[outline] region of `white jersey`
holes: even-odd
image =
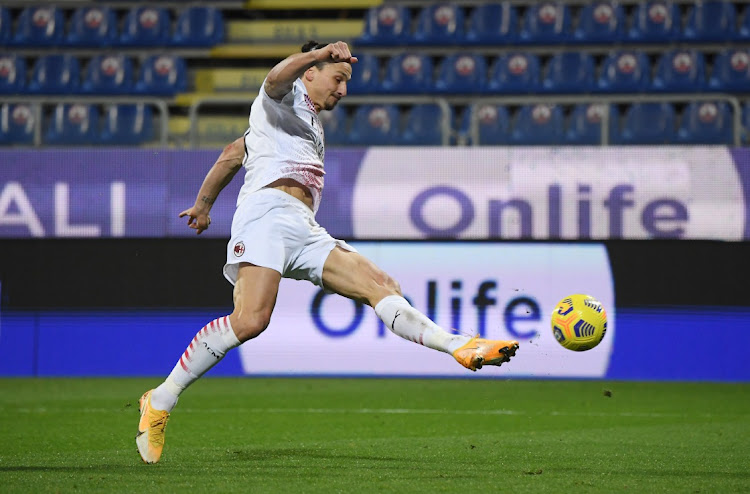
[[[305,186],[310,190],[313,200],[313,212],[317,212],[324,182],[324,135],[323,128],[303,82],[298,78],[294,83],[291,91],[285,95],[281,101],[274,100],[265,92],[265,81],[252,105],[249,120],[249,128],[245,135],[246,154],[242,164],[246,168],[245,180],[237,198],[237,206],[250,194],[281,178],[290,178]]]

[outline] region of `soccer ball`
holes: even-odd
[[[600,302],[591,296],[580,294],[574,294],[561,300],[554,309],[551,320],[552,331],[558,343],[567,349],[575,351],[584,351],[596,347],[602,340],[606,332],[607,324],[606,312]]]

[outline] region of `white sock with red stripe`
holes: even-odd
[[[151,406],[158,410],[171,411],[176,404],[179,396],[188,386],[198,379],[220,361],[225,355],[227,351],[240,345],[229,321],[230,317],[226,316],[212,321],[201,329],[192,340],[176,365],[165,381],[153,391],[151,398]]]
[[[375,311],[378,316],[392,332],[403,338],[443,352],[451,354],[471,339],[467,336],[450,333],[440,327],[419,311],[411,306],[405,298],[397,295],[392,295],[384,298],[374,307]]]

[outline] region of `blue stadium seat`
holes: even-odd
[[[692,50],[685,50],[677,49],[666,52],[659,58],[651,87],[654,91],[675,92],[700,92],[706,89],[707,81],[705,59],[702,53]]]
[[[0,45],[7,45],[11,43],[12,39],[12,24],[10,12],[4,7],[0,6]]]
[[[0,56],[0,94],[18,94],[25,92],[26,74],[26,62],[24,58],[13,54],[4,54]]]
[[[619,144],[670,144],[674,142],[676,137],[675,126],[675,111],[673,105],[666,103],[634,103],[626,110],[621,131],[611,142]]]
[[[480,55],[461,53],[463,54],[453,54],[444,58],[439,68],[434,87],[436,92],[441,93],[468,94],[475,94],[485,92],[487,85],[487,63],[484,56]]]
[[[45,144],[62,146],[75,145],[89,145],[96,144],[98,140],[99,113],[97,108],[92,105],[75,103],[77,104],[59,104],[55,107],[54,112],[48,124],[44,137]]]
[[[510,118],[509,113],[506,107],[501,105],[483,104],[477,104],[468,108],[463,115],[460,132],[459,133],[468,144],[489,145],[504,145],[510,143]],[[478,142],[474,143],[472,137],[473,133],[472,124],[472,118],[476,118]]]
[[[33,105],[23,104],[11,104],[5,103],[0,106],[0,145],[28,145],[33,144],[35,121],[35,111]]]
[[[418,94],[432,91],[433,87],[433,63],[431,58],[425,55],[416,53],[404,53],[393,57],[388,60],[385,75],[382,84],[382,90],[387,93]]]
[[[174,34],[172,38],[172,44],[177,46],[208,47],[216,45],[224,41],[224,32],[225,32],[223,15],[219,9],[212,7],[203,7],[193,6],[184,10],[179,14],[176,22]]]
[[[597,90],[608,92],[644,92],[650,85],[650,64],[647,56],[643,52],[620,51],[616,51],[607,56],[603,63],[602,70],[597,85]]]
[[[550,58],[546,68],[546,72],[542,84],[545,91],[556,93],[579,93],[588,92],[594,89],[596,80],[596,71],[593,57],[589,54],[582,52],[566,52],[556,54]]]
[[[349,142],[354,145],[362,146],[377,145],[394,145],[399,142],[400,122],[400,117],[398,109],[395,105],[385,104],[387,105],[365,105],[358,107],[354,114],[351,130],[349,134]]]
[[[511,143],[521,145],[551,145],[562,144],[565,138],[564,125],[564,116],[561,107],[556,105],[539,104],[535,105],[525,105],[520,108],[514,120],[511,135]]]
[[[750,144],[750,101],[744,105],[744,115],[742,119],[744,129],[743,136],[743,142],[746,144]]]
[[[38,94],[71,94],[79,91],[81,77],[79,60],[75,57],[67,54],[65,55],[53,54],[51,55],[45,55],[37,59],[33,67],[31,80],[27,88],[28,92]]]
[[[677,142],[689,144],[722,144],[731,145],[733,141],[732,111],[726,102],[692,102],[684,109],[677,135]]]
[[[119,43],[124,46],[164,46],[169,43],[171,34],[171,18],[168,12],[162,7],[135,7],[129,10],[124,20],[119,40]]]
[[[69,46],[98,48],[103,47],[109,47],[116,44],[118,36],[118,26],[115,12],[111,8],[104,6],[95,6],[91,7],[80,7],[75,10],[71,18],[69,30],[64,42]]]
[[[107,55],[98,55],[91,59],[88,65],[82,87],[82,92],[90,94],[127,94],[133,91],[133,72],[132,61],[126,56],[119,54],[109,54]]]
[[[594,103],[592,104],[580,104],[575,106],[572,112],[565,136],[565,141],[567,144],[580,145],[599,145],[602,141],[602,124],[605,112],[609,109],[608,122],[608,135],[610,140],[614,137],[618,127],[619,117],[619,113],[616,106]]]
[[[617,1],[600,1],[585,6],[582,10],[578,18],[578,25],[574,33],[574,40],[581,42],[610,42],[622,40],[624,37],[626,21],[624,11]]]
[[[519,35],[519,39],[524,42],[531,43],[542,43],[547,44],[568,41],[572,38],[571,27],[571,16],[569,6],[564,2],[544,2],[540,4],[532,4],[527,8],[523,18],[523,24]]]
[[[456,5],[452,4],[436,4],[422,8],[418,16],[415,31],[413,35],[413,43],[427,45],[442,45],[457,44],[463,42],[465,33],[464,31],[465,17],[464,10]]]
[[[380,67],[378,58],[374,55],[366,53],[362,54],[357,54],[358,62],[353,65],[352,77],[347,84],[347,93],[352,95],[369,94],[379,92],[380,88]]]
[[[532,93],[541,89],[541,74],[539,58],[535,55],[530,53],[508,53],[497,58],[490,70],[489,80],[487,88],[489,92],[498,93]]]
[[[55,46],[60,45],[63,40],[65,26],[65,22],[62,10],[53,6],[46,6],[42,7],[28,7],[23,10],[19,16],[13,40],[13,44],[20,46]]]
[[[735,48],[718,54],[714,60],[712,74],[709,81],[709,88],[718,91],[745,92],[750,92],[750,50]]]
[[[319,114],[319,118],[324,128],[325,136],[325,142],[326,146],[335,146],[348,144],[348,125],[347,112],[344,105],[339,104],[330,111],[323,111]]]
[[[154,119],[151,107],[145,104],[127,104],[125,105],[110,105],[105,109],[103,127],[99,136],[99,142],[108,145],[139,145],[154,139]]]
[[[515,7],[506,2],[500,3],[482,4],[475,7],[471,13],[469,19],[469,26],[466,32],[465,38],[467,43],[477,45],[489,45],[506,44],[514,41],[517,37],[517,11]]]
[[[403,45],[408,43],[411,39],[411,15],[409,9],[403,6],[388,4],[370,8],[365,15],[365,20],[362,35],[355,40],[355,45],[362,46],[374,46],[379,45],[388,46]]]
[[[729,1],[701,1],[689,7],[685,26],[682,36],[685,40],[700,41],[727,41],[737,36],[736,20],[737,16],[734,4]]]
[[[407,113],[403,131],[400,143],[405,145],[420,146],[439,146],[443,144],[443,119],[448,120],[444,123],[448,126],[449,132],[446,138],[450,139],[450,130],[452,126],[453,115],[452,110],[444,117],[443,113],[439,105],[435,104],[416,104]]]
[[[141,64],[137,81],[134,88],[135,92],[141,94],[171,96],[180,92],[186,91],[187,87],[186,62],[180,57],[169,55],[152,55],[145,59]]]
[[[750,41],[750,8],[746,6],[745,8],[744,15],[741,19],[737,34],[736,39],[740,41]]]
[[[680,12],[678,5],[669,0],[656,0],[654,1],[642,1],[636,8],[632,16],[632,24],[628,34],[629,40],[639,42],[666,42],[678,38],[681,32],[681,27],[680,23],[681,19]]]

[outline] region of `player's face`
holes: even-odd
[[[319,70],[314,83],[315,95],[311,94],[314,103],[318,111],[325,110],[331,110],[335,107],[339,100],[347,95],[347,83],[351,78],[352,72],[352,68],[350,64],[345,62],[339,63],[330,63],[326,64]]]

